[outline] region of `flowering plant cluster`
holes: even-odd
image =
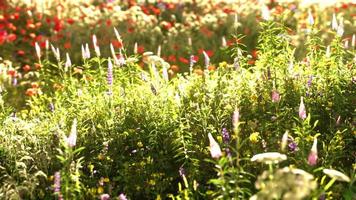
[[[266,5],[250,6],[261,13],[235,17],[227,2],[203,1],[161,1],[157,2],[123,1],[94,2],[67,1],[54,9],[55,4],[33,5],[26,15],[37,16],[39,7],[43,10],[42,20],[56,12],[55,19],[47,26],[55,26],[58,30],[50,31],[43,41],[32,37],[28,52],[34,55],[21,59],[16,56],[0,62],[1,85],[0,115],[0,199],[9,199],[229,199],[354,199],[356,175],[355,152],[355,102],[356,76],[355,37],[346,38],[355,26],[347,22],[348,8],[330,15],[332,24],[322,25],[319,20],[319,8],[305,9],[304,18],[293,22],[303,45],[295,45],[296,34],[283,14],[274,12],[297,3],[281,5],[272,2]],[[232,43],[225,29],[211,21],[221,11],[231,24]],[[127,21],[125,23],[101,30],[94,26],[105,13],[112,24]],[[62,36],[67,39],[64,33],[83,36],[74,38],[69,49],[61,45],[61,39],[53,41],[51,37]],[[177,62],[167,59],[172,52],[187,59],[179,74]],[[37,68],[25,72],[14,68],[15,63],[24,61]],[[204,26],[211,27],[212,36],[199,37]],[[187,41],[188,46],[174,48],[175,38]],[[257,32],[252,42],[248,39],[250,32],[243,32],[242,26]],[[151,32],[168,25],[162,22],[173,23],[166,31],[159,34]],[[7,38],[3,43],[6,50],[12,51],[11,42]],[[70,16],[75,20],[72,24],[64,24],[60,21]],[[22,105],[14,108],[11,99],[21,99]],[[80,9],[93,9],[93,15],[85,15]],[[173,28],[185,35],[172,36],[170,32]],[[22,87],[27,97],[15,92]],[[94,33],[82,30],[93,26]],[[190,14],[193,20],[184,26]],[[135,29],[129,35],[125,28]],[[246,24],[250,19],[256,26]],[[190,25],[198,17],[197,25]],[[78,16],[83,17],[82,22],[78,23]],[[149,43],[148,49],[140,48]],[[13,6],[9,3],[0,6]]]

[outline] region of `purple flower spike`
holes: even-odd
[[[223,142],[226,144],[228,144],[230,141],[230,136],[228,130],[225,128],[223,128],[222,131]]]

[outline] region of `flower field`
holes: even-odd
[[[356,4],[349,1],[338,1],[329,5],[307,4],[297,1],[241,1],[237,0],[161,1],[75,0],[71,1],[41,0],[26,1],[14,0],[0,0],[0,185],[0,199],[120,199],[171,199],[176,200],[199,199],[247,199],[256,200],[289,199],[356,199],[356,106],[356,19]]]

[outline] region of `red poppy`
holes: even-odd
[[[71,43],[68,41],[64,43],[64,48],[66,49],[70,49],[71,47]]]
[[[113,41],[112,42],[113,46],[117,48],[122,48],[123,46],[122,42],[115,40]]]
[[[23,72],[27,72],[31,70],[31,67],[30,66],[26,64],[27,65],[25,65],[21,68],[25,71]]]
[[[73,20],[75,19],[69,18],[67,19],[67,23],[71,25],[74,24],[75,21]]]
[[[175,55],[171,55],[169,56],[168,57],[168,61],[171,62],[176,62],[177,60]]]
[[[8,75],[12,77],[15,77],[17,75],[16,70],[12,69],[9,69],[7,72]]]
[[[210,65],[209,67],[208,65],[208,70],[211,71],[215,71],[216,69],[216,67],[212,65]]]
[[[20,57],[21,56],[25,55],[25,52],[22,50],[18,50],[17,53]]]
[[[35,88],[28,88],[25,93],[27,96],[32,96],[37,94],[37,89]]]
[[[17,38],[18,37],[14,34],[12,33],[7,36],[7,41],[12,42],[16,40]]]
[[[251,53],[254,59],[255,57],[255,60],[258,56],[258,52],[255,48]]]
[[[185,64],[188,64],[189,62],[189,60],[183,57],[179,57],[179,61]]]
[[[180,71],[180,68],[176,65],[171,65],[170,69],[174,72],[176,72],[176,73]]]

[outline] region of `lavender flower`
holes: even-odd
[[[225,128],[223,128],[222,131],[222,135],[223,141],[225,144],[229,144],[230,140],[230,136],[228,130]]]
[[[310,88],[312,84],[313,76],[314,75],[310,75],[308,81],[307,82],[307,86]]]
[[[56,173],[55,171],[54,178],[54,192],[58,194],[60,193],[61,187],[61,178],[60,173],[58,170]]]
[[[306,117],[306,109],[303,101],[303,97],[301,97],[301,99],[299,109],[299,116],[303,121]]]
[[[298,145],[297,143],[292,140],[288,145],[289,149],[291,152],[295,152],[299,150]]]
[[[215,140],[211,134],[210,132],[208,135],[210,146],[210,151],[212,158],[216,158],[217,159],[221,157],[222,155],[222,153],[219,145]]]
[[[113,84],[113,66],[110,58],[108,58],[108,66],[107,77],[107,81],[108,85],[112,86]]]

